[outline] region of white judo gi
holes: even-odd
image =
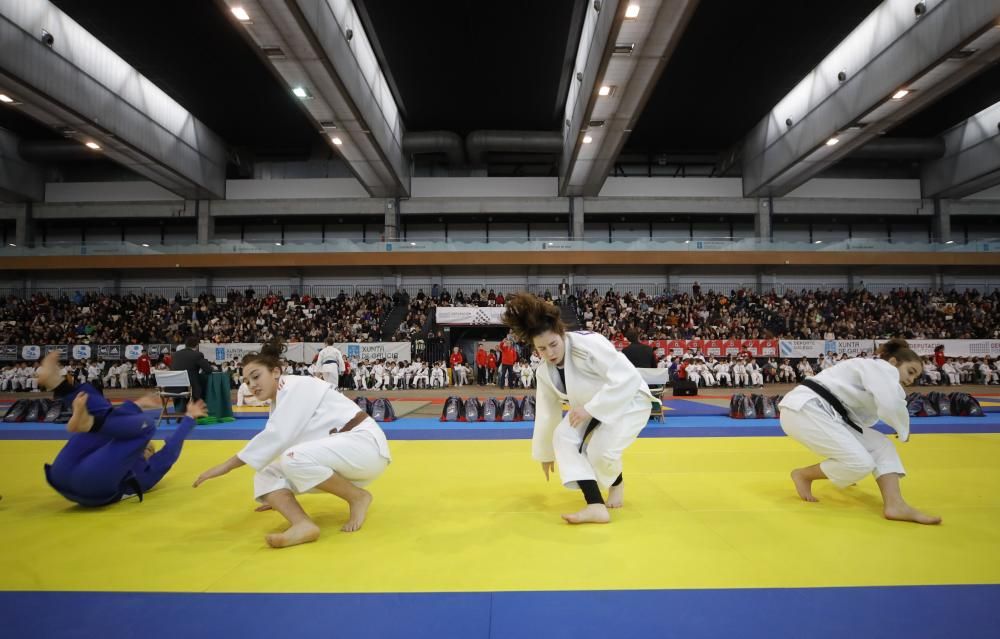
[[[320,370],[326,382],[330,384],[336,390],[339,385],[339,375],[344,369],[344,360],[342,352],[334,346],[326,346],[319,352],[316,360]]]
[[[842,488],[852,485],[871,472],[876,478],[889,473],[906,474],[896,448],[886,436],[872,427],[880,419],[896,431],[901,441],[908,440],[910,421],[903,388],[899,383],[899,371],[885,360],[857,358],[841,362],[811,378],[826,388],[844,405],[855,424],[862,428],[862,434],[851,428],[830,405],[812,390],[804,386],[796,386],[780,402],[780,424],[785,433],[814,452],[827,458],[819,464],[824,473],[836,486]]]
[[[368,417],[348,432],[338,432],[360,412],[355,403],[317,378],[301,376],[286,376],[264,430],[256,435],[236,456],[257,471],[254,478],[254,498],[261,502],[263,496],[280,489],[289,489],[296,493],[306,493],[335,473],[357,486],[365,486],[378,477],[392,460],[384,433],[374,420]]]
[[[564,370],[568,392],[563,387],[556,367],[547,361],[541,363],[536,372],[536,414],[532,445],[532,457],[539,462],[556,461],[562,483],[568,488],[577,489],[579,480],[595,480],[601,488],[608,489],[622,472],[622,454],[648,422],[653,398],[647,386],[631,363],[605,338],[599,334],[583,332],[566,332]],[[561,403],[567,399],[571,408],[582,407],[600,422],[580,452],[582,438],[587,424],[574,428],[562,414]]]

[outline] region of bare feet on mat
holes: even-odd
[[[134,402],[140,409],[145,410],[162,409],[162,401],[156,393],[147,393],[142,396],[134,400]]]
[[[608,492],[608,496],[606,503],[607,508],[619,508],[623,507],[624,501],[624,484],[623,482],[615,486],[611,486]]]
[[[311,522],[304,522],[293,526],[281,533],[270,534],[265,536],[266,541],[272,548],[282,548],[312,542],[319,538],[320,530],[318,526]]]
[[[81,392],[72,400],[72,414],[67,424],[67,431],[75,433],[89,432],[93,426],[94,421],[86,406],[87,402],[87,394]]]
[[[364,522],[368,508],[373,500],[373,496],[367,491],[361,490],[363,494],[356,499],[349,501],[350,515],[348,522],[343,525],[341,530],[345,532],[353,532],[359,530],[362,526]]]
[[[791,478],[798,494],[804,501],[811,502],[818,502],[818,499],[813,496],[811,489],[812,480],[806,477],[802,469],[794,469],[791,474]]]
[[[585,508],[575,513],[567,514],[562,514],[563,519],[571,524],[594,523],[610,523],[610,515],[607,508],[604,504],[588,504]]]
[[[906,504],[899,506],[886,506],[884,510],[884,515],[887,519],[901,521],[908,521],[928,525],[935,525],[941,523],[942,518],[924,513]]]

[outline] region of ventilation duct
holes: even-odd
[[[469,163],[474,166],[485,165],[486,153],[495,152],[545,153],[558,156],[562,154],[563,140],[561,133],[542,131],[513,131],[481,130],[471,132],[466,139],[466,149]]]

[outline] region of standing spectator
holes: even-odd
[[[506,338],[501,343],[499,347],[501,352],[501,360],[500,375],[498,385],[501,388],[514,386],[515,380],[513,367],[519,358],[517,351],[510,338]]]
[[[136,378],[140,385],[144,387],[148,386],[151,372],[151,361],[144,347],[136,362]]]
[[[487,382],[487,353],[484,347],[484,342],[481,341],[477,349],[475,362],[476,366],[477,384],[481,386],[485,386]]]
[[[656,368],[656,363],[655,352],[653,348],[640,342],[638,332],[635,328],[626,329],[625,337],[631,343],[621,351],[634,367],[639,368]]]
[[[495,385],[496,383],[497,362],[496,351],[491,349],[487,357],[487,383]]]

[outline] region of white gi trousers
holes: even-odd
[[[335,363],[330,364],[323,364],[321,370],[324,380],[335,390],[337,390],[339,386],[339,366]]]
[[[845,488],[856,483],[870,473],[876,478],[889,473],[906,474],[895,446],[884,434],[872,428],[862,428],[863,433],[859,433],[845,424],[836,413],[818,398],[806,402],[799,411],[782,407],[780,418],[781,427],[787,435],[819,455],[826,457],[820,464],[821,470],[837,488]]]
[[[616,423],[601,423],[594,429],[580,452],[580,444],[586,428],[586,423],[575,428],[569,424],[568,416],[564,417],[553,432],[553,445],[561,482],[569,489],[579,489],[579,480],[594,480],[603,489],[608,489],[622,472],[622,456],[625,449],[634,442],[642,428],[648,423],[652,404],[644,395],[634,398]]]
[[[254,496],[257,501],[263,501],[262,497],[277,490],[286,489],[298,494],[310,491],[336,473],[356,486],[363,487],[375,480],[388,467],[389,461],[380,454],[378,444],[373,433],[357,429],[343,433],[335,433],[326,438],[296,445],[283,452],[277,459],[256,473],[254,479]]]

